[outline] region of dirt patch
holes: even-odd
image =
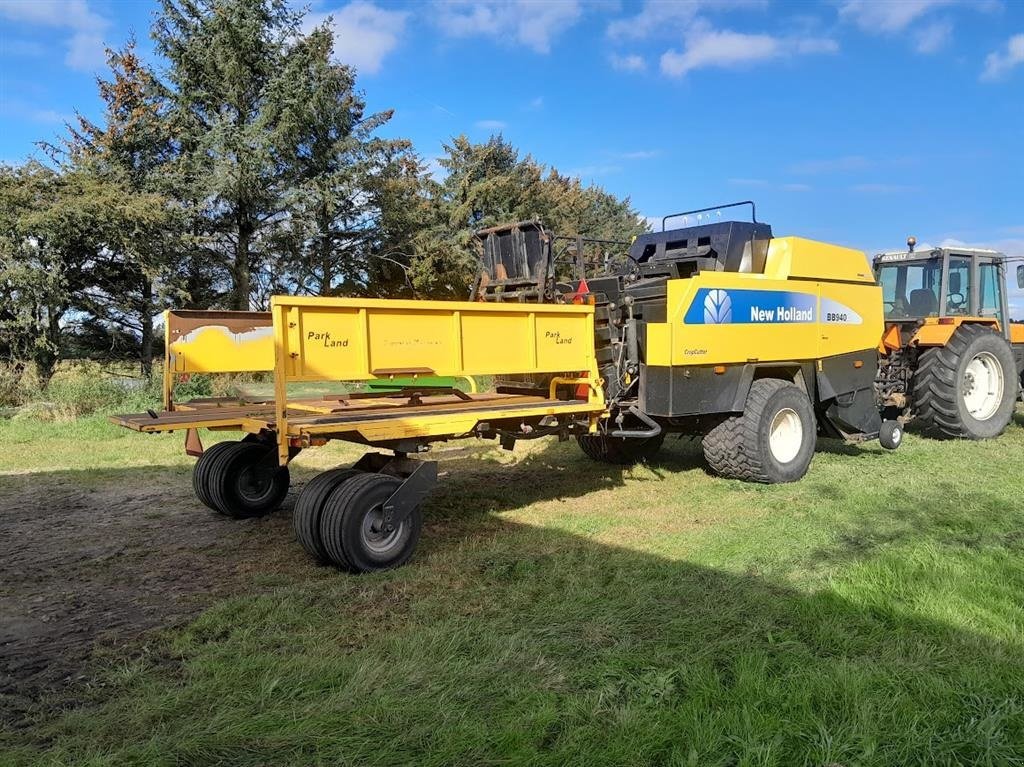
[[[191,494],[187,470],[158,468],[94,472],[63,472],[0,477],[0,711],[8,724],[15,723],[48,692],[63,692],[86,679],[88,660],[99,647],[105,651],[137,646],[140,636],[152,630],[181,624],[220,597],[252,590],[254,574],[308,571],[311,564],[291,538],[290,509],[305,478],[295,483],[283,509],[263,519],[231,520],[206,509]]]

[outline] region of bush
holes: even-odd
[[[117,406],[128,398],[128,388],[120,384],[104,372],[97,363],[78,363],[73,366],[62,368],[56,372],[47,387],[45,393],[46,399],[57,405],[65,406],[75,416],[88,415],[99,410]]]
[[[40,389],[34,366],[4,362],[0,362],[0,408],[16,408],[21,406],[38,396]]]

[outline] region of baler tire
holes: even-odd
[[[220,512],[232,518],[241,519],[262,516],[278,508],[287,494],[290,484],[290,475],[287,467],[276,466],[276,462],[258,467],[274,451],[275,447],[239,441],[217,454],[209,466],[208,483],[211,498]],[[266,487],[250,492],[251,488],[244,486],[247,471],[255,468],[268,476],[259,478],[266,483]]]
[[[1018,392],[1015,360],[1010,346],[1002,336],[986,326],[975,324],[965,324],[957,328],[945,346],[924,349],[920,354],[912,383],[914,419],[924,436],[941,439],[968,439],[975,440],[993,438],[1000,435],[1011,421]],[[1002,377],[1001,399],[993,412],[984,419],[977,419],[968,411],[962,390],[966,385],[967,367],[980,355],[985,355],[999,366],[998,374]]]
[[[398,567],[406,563],[415,551],[422,529],[422,511],[416,507],[384,541],[377,541],[376,550],[371,539],[376,531],[372,530],[373,516],[384,502],[401,486],[403,480],[389,475],[374,473],[363,473],[344,482],[335,488],[325,502],[321,520],[320,534],[325,550],[333,564],[342,569],[355,573],[366,573]]]
[[[194,493],[199,501],[208,508],[215,511],[219,511],[211,495],[208,476],[210,467],[218,454],[230,446],[239,443],[231,441],[214,443],[199,456],[193,468],[192,481]]]
[[[792,382],[768,378],[754,381],[748,394],[743,413],[728,417],[705,435],[702,444],[705,458],[713,471],[723,477],[768,484],[797,481],[805,475],[812,459],[815,447],[816,421],[812,405],[806,393]],[[784,462],[774,456],[771,446],[771,434],[773,425],[780,416],[790,417],[789,413],[796,416],[801,435],[801,440],[792,459]]]
[[[310,555],[320,563],[327,563],[331,561],[324,546],[320,533],[321,518],[326,501],[333,491],[341,484],[351,478],[362,474],[360,470],[349,468],[331,470],[319,474],[309,481],[299,494],[293,513],[293,528],[297,540]]]
[[[584,454],[593,460],[610,464],[627,466],[649,461],[657,454],[665,439],[665,433],[653,437],[638,439],[615,438],[600,434],[577,435],[577,443]]]

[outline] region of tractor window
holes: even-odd
[[[947,296],[946,315],[965,315],[970,314],[971,276],[971,259],[953,256],[949,261],[949,278],[947,288]]]
[[[995,263],[984,262],[979,265],[980,282],[979,315],[987,317],[996,317],[1003,327],[1005,324],[1000,287],[1000,280],[999,269]]]
[[[939,292],[942,264],[941,259],[933,258],[926,260],[882,265],[878,272],[878,281],[882,288],[886,319],[907,319],[938,315]]]

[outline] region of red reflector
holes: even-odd
[[[945,318],[939,318],[938,323],[942,325],[951,325],[956,323],[954,318],[943,317]]]

